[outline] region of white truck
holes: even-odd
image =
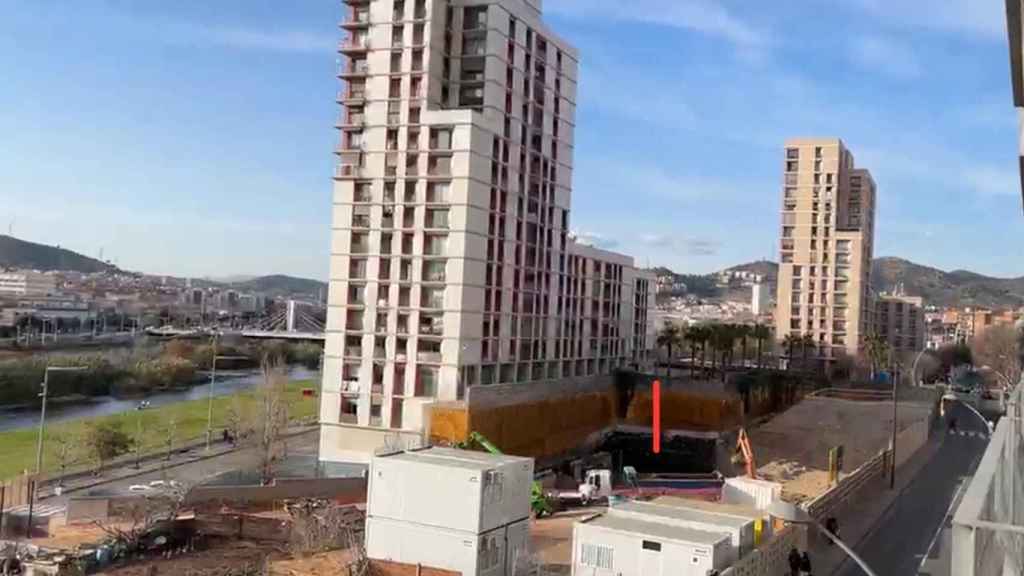
[[[595,469],[587,471],[583,483],[579,484],[576,491],[562,491],[550,493],[548,497],[563,506],[567,504],[575,504],[586,506],[593,502],[609,498],[613,494],[612,475],[609,469]]]

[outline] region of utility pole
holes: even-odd
[[[206,444],[205,448],[208,453],[211,447],[212,433],[213,407],[214,389],[216,374],[217,352],[217,333],[215,332],[213,337],[212,352],[212,359],[210,383],[208,393],[208,418],[206,436]]]
[[[890,489],[894,489],[895,485],[896,465],[896,452],[897,430],[898,408],[898,367],[895,363],[891,363],[892,368],[891,375],[893,382],[892,394],[893,404],[893,418],[891,436],[891,457],[890,480],[889,485]],[[891,351],[890,353],[890,362],[891,360]]]
[[[44,379],[42,383],[42,390],[39,395],[42,400],[39,428],[37,447],[37,452],[35,472],[37,475],[41,472],[43,460],[43,447],[45,432],[45,423],[48,394],[48,385],[50,372],[73,372],[87,369],[83,367],[66,367],[46,366],[44,373]]]

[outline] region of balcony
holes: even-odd
[[[356,54],[368,51],[370,47],[370,42],[368,38],[360,37],[350,37],[340,41],[338,45],[338,51],[343,54]]]
[[[365,86],[359,85],[361,86],[351,86],[338,92],[336,99],[338,103],[349,105],[355,105],[364,102],[368,95],[368,90],[366,90]]]
[[[348,358],[362,358],[362,349],[359,347],[344,347],[344,356]]]
[[[369,12],[369,8],[361,8],[352,11],[348,18],[342,21],[339,26],[344,29],[357,29],[368,28],[370,24]]]
[[[440,363],[442,360],[442,356],[440,352],[417,352],[417,361],[421,362],[430,363]]]
[[[334,179],[349,179],[366,177],[364,166],[353,164],[341,164],[336,167]]]
[[[365,60],[356,60],[346,64],[342,64],[339,69],[338,74],[339,77],[345,79],[366,77],[369,72],[369,67]]]
[[[365,127],[366,119],[364,114],[343,114],[339,118],[336,127],[344,130],[361,129]]]
[[[444,335],[444,329],[442,324],[420,324],[418,332],[421,336],[427,336],[440,337]],[[439,308],[442,303],[438,303]]]
[[[353,215],[352,220],[352,228],[369,228],[371,224],[370,217],[366,215]]]

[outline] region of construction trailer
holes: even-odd
[[[533,459],[444,448],[431,448],[377,455],[371,460],[368,481],[366,547],[368,558],[427,566],[459,572],[465,576],[503,576],[512,574],[529,559],[528,529],[533,471]]]
[[[754,523],[755,537],[755,547],[772,536],[772,525],[770,517],[767,511],[761,510],[748,506],[718,502],[713,502],[696,499],[673,496],[661,496],[649,501],[655,504],[674,507],[680,507],[703,511],[712,514],[739,519],[748,520]]]
[[[575,523],[573,532],[572,576],[707,576],[716,570],[721,571],[729,566],[732,545],[728,534],[681,527],[652,518],[643,520],[608,514],[599,514]]]
[[[683,507],[664,505],[649,502],[627,501],[609,508],[608,515],[612,516],[659,522],[691,529],[728,534],[730,538],[731,549],[728,555],[728,564],[733,563],[754,549],[754,520],[712,514],[704,511]]]
[[[368,558],[449,570],[465,575],[501,576],[526,573],[529,561],[529,519],[479,534],[369,516],[366,522],[366,550]]]

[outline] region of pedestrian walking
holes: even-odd
[[[799,573],[801,561],[801,556],[798,550],[794,546],[790,551],[788,557],[788,561],[790,568],[790,576],[799,576]]]
[[[831,516],[826,519],[825,524],[826,529],[834,538],[839,539],[839,529],[838,520],[833,516]],[[833,545],[831,538],[829,541],[829,546]]]
[[[811,563],[808,553],[806,551],[801,554],[800,560],[800,568],[801,574],[807,576],[811,576],[812,572]]]

